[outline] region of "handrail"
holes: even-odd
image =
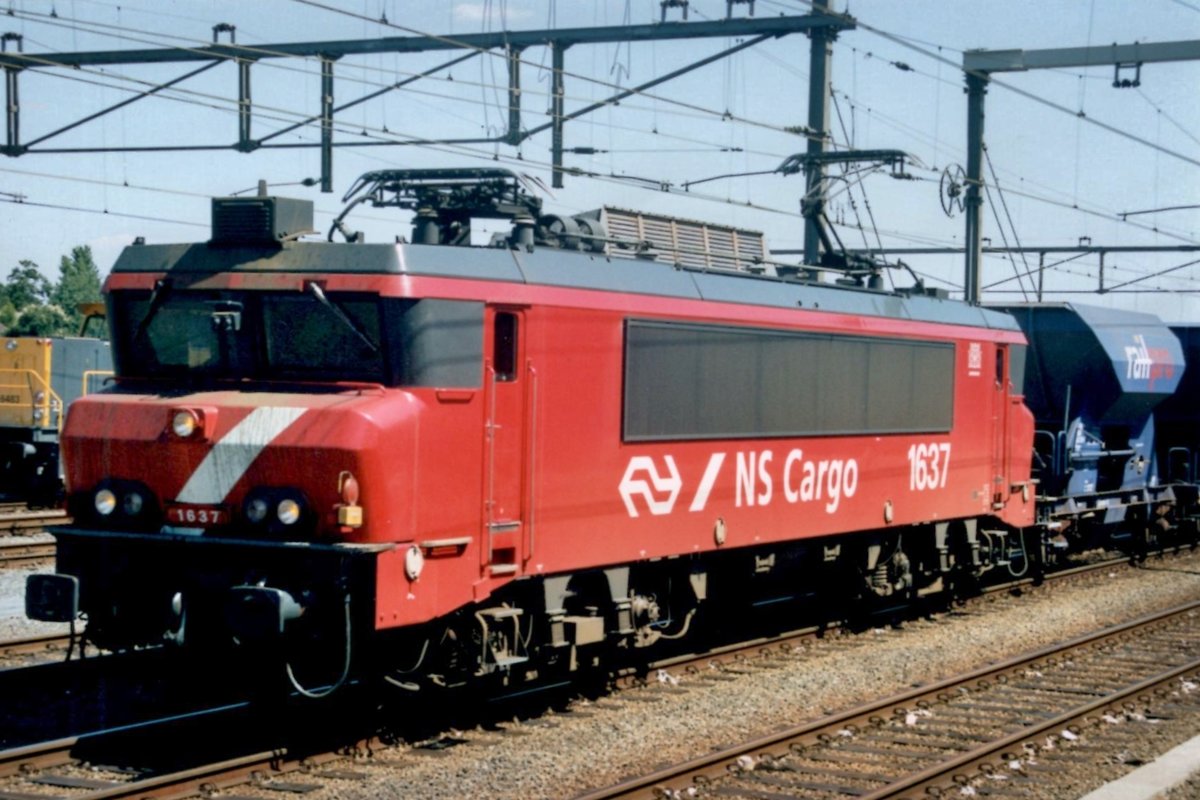
[[[82,392],[81,396],[87,396],[90,392],[90,382],[93,377],[111,377],[115,374],[113,370],[104,370],[94,369],[92,370],[85,370],[82,374]]]
[[[28,409],[30,426],[45,427],[53,427],[61,433],[64,414],[62,399],[52,388],[44,375],[34,369],[20,368],[0,368],[0,408],[9,407]],[[3,390],[10,388],[18,389],[28,393],[28,402],[7,402],[2,398]],[[37,391],[45,392],[42,401],[38,402],[36,396]],[[37,413],[40,409],[44,416],[39,420]],[[16,380],[21,382],[7,384],[6,380]]]
[[[1035,431],[1035,447],[1039,438],[1048,440],[1050,447],[1048,468],[1055,477],[1061,474],[1059,468],[1059,456],[1058,439],[1054,432],[1042,429],[1039,429]]]

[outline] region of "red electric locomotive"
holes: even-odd
[[[27,592],[28,613],[40,619],[87,619],[86,637],[114,649],[173,642],[185,647],[282,654],[294,685],[314,694],[360,671],[382,672],[404,687],[579,668],[611,653],[685,635],[698,609],[738,615],[770,601],[836,588],[845,597],[911,595],[979,572],[995,554],[1021,550],[1020,531],[1035,519],[1029,468],[1034,426],[1020,394],[1025,341],[1011,316],[947,300],[923,289],[889,292],[785,275],[765,261],[761,238],[747,232],[608,210],[574,218],[546,216],[518,177],[504,170],[412,170],[372,173],[361,178],[354,202],[414,209],[413,243],[365,244],[338,219],[346,243],[297,241],[311,226],[310,204],[271,197],[214,199],[212,241],[189,245],[133,245],[122,254],[106,284],[117,373],[113,386],[72,406],[63,436],[72,525],[59,529],[57,574],[32,577]],[[485,246],[464,246],[472,217],[511,219],[513,232]]]

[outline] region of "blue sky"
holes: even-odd
[[[962,245],[963,218],[946,218],[937,196],[940,170],[964,162],[966,103],[960,70],[963,49],[1044,48],[1200,39],[1200,0],[957,0],[833,0],[864,25],[841,35],[834,49],[834,141],[843,146],[902,149],[916,157],[910,182],[873,174],[847,192],[845,182],[835,183],[830,216],[851,226],[838,229],[846,245]],[[1200,208],[1119,218],[1122,212],[1200,204],[1200,62],[1144,65],[1137,89],[1113,89],[1111,66],[1005,75],[988,93],[986,141],[1002,196],[994,191],[985,212],[985,233],[995,244],[1070,245],[1084,237],[1108,245],[1200,245]],[[567,125],[566,144],[602,152],[567,156],[567,164],[602,174],[602,178],[573,178],[546,200],[548,211],[573,211],[615,205],[764,230],[773,249],[802,247],[798,203],[803,179],[767,175],[709,182],[684,193],[682,184],[715,175],[772,169],[805,142],[783,129],[806,122],[808,39],[794,36],[766,43]],[[334,152],[334,194],[291,184],[320,174],[317,149],[190,153],[32,154],[0,161],[0,200],[21,196],[24,204],[1,203],[0,269],[6,274],[21,259],[33,259],[53,278],[61,255],[77,244],[91,244],[104,271],[134,235],[155,242],[202,240],[208,232],[209,197],[249,189],[260,178],[278,185],[273,192],[314,200],[323,232],[357,174],[377,168],[500,164],[548,179],[549,133],[514,147],[504,145],[344,148]],[[658,0],[437,0],[6,0],[0,30],[22,34],[25,53],[198,45],[211,42],[213,24],[235,24],[238,44],[402,36],[413,30],[448,36],[489,30],[645,23],[659,19]],[[337,139],[397,140],[406,137],[483,137],[497,134],[506,119],[503,61],[483,56],[339,116]],[[226,65],[53,139],[45,146],[78,147],[229,143],[236,139],[236,68]],[[20,76],[22,140],[27,141],[192,69],[187,65],[137,65],[78,71],[27,71]],[[715,40],[575,47],[567,51],[567,110],[572,110],[733,44]],[[1066,299],[1157,311],[1168,318],[1200,320],[1200,264],[1147,280],[1146,276],[1198,258],[1200,254],[1110,255],[1105,280],[1166,293],[1059,295]],[[267,60],[253,67],[256,137],[302,119],[319,110],[319,66],[314,60]],[[342,103],[451,58],[436,54],[347,58],[336,64],[336,99]],[[522,126],[531,129],[547,121],[549,52],[533,47],[524,53]],[[982,279],[990,301],[1022,300],[1016,275],[1037,264],[990,256]],[[1087,255],[1047,271],[1046,287],[1076,292],[1096,288],[1097,258]],[[954,290],[962,282],[962,257],[909,256],[905,259],[932,284]],[[371,211],[354,218],[372,242],[409,233],[407,215]],[[802,0],[757,0],[758,16],[806,13]],[[691,19],[724,17],[725,0],[691,0]],[[277,140],[312,143],[320,133],[310,125]]]

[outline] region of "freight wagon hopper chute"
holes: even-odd
[[[1036,419],[1034,474],[1040,478],[1047,516],[1091,517],[1108,525],[1122,522],[1136,505],[1148,513],[1152,505],[1169,500],[1170,490],[1162,485],[1155,448],[1154,409],[1177,389],[1184,371],[1183,351],[1175,334],[1153,315],[1074,304],[1009,306],[1030,342],[1025,374],[1025,399]]]

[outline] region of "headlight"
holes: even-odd
[[[248,530],[255,536],[293,539],[312,532],[316,522],[310,505],[301,491],[292,487],[256,487],[248,493],[241,504],[241,516]]]
[[[251,522],[256,524],[262,522],[266,518],[269,511],[269,505],[265,499],[258,497],[250,500],[246,503],[245,510],[245,516]]]
[[[137,516],[142,510],[144,506],[144,498],[139,492],[129,492],[124,496],[123,509],[124,513],[129,516]]]
[[[118,478],[107,478],[89,490],[69,494],[67,503],[69,513],[76,519],[90,519],[106,528],[146,531],[157,531],[163,522],[163,514],[154,492],[141,482]]]
[[[184,438],[189,438],[195,431],[198,424],[198,420],[195,413],[189,410],[180,410],[175,413],[172,419],[172,430],[177,437]]]
[[[46,395],[45,391],[40,390],[35,393],[34,397],[34,401],[36,404],[40,404],[44,403],[46,399]]]
[[[301,513],[300,505],[293,499],[288,498],[280,501],[276,509],[277,518],[285,525],[291,525],[295,523],[300,519]]]
[[[115,493],[108,489],[101,489],[96,494],[94,500],[94,505],[97,512],[102,516],[107,516],[113,513],[117,505]]]

